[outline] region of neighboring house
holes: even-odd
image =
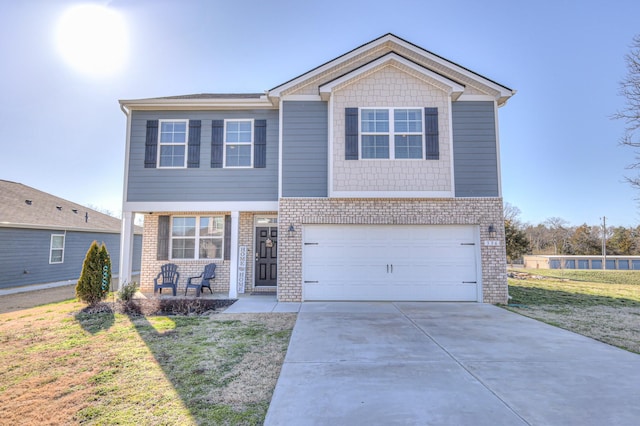
[[[391,300],[507,302],[507,290],[497,113],[515,91],[389,33],[261,94],[206,94],[119,101],[127,117],[125,173],[123,253],[130,253],[133,213],[145,213],[141,280],[142,290],[150,291],[162,263],[178,264],[181,288],[188,277],[199,274],[206,263],[218,264],[215,289],[235,298],[238,292],[276,291],[280,301],[340,300]],[[126,280],[130,269],[126,255],[120,275]]]
[[[92,242],[105,243],[112,261],[113,275],[117,275],[119,264],[121,220],[21,184],[0,179],[0,289],[42,283],[65,282],[71,283],[79,278],[86,253]],[[132,269],[139,272],[142,241],[141,230],[136,226],[135,236],[131,235],[133,248],[132,255]]]
[[[640,270],[640,256],[607,255],[606,257],[599,255],[590,255],[586,256],[578,255],[523,255],[524,263],[524,267],[530,269],[588,269],[629,270]],[[605,268],[602,267],[604,262]]]

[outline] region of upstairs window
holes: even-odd
[[[252,167],[253,153],[253,120],[225,120],[224,146],[225,148],[225,167]]]
[[[162,121],[161,119],[159,129],[159,168],[182,168],[186,167],[186,149],[188,137],[188,120],[170,121]]]
[[[422,114],[422,109],[416,108],[388,108],[378,109],[361,109],[360,116],[361,148],[361,158],[366,159],[423,159],[423,136],[424,132]]]
[[[65,235],[63,234],[51,234],[50,249],[50,256],[49,263],[53,264],[64,263],[64,257]]]

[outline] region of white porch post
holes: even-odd
[[[229,289],[229,299],[235,299],[238,295],[237,287],[238,265],[238,255],[239,233],[239,211],[231,211],[231,239],[230,243],[231,247],[230,260]]]
[[[118,290],[122,289],[125,283],[130,283],[132,275],[133,252],[134,238],[134,212],[123,211],[122,216],[122,223],[120,243],[120,256],[119,269]]]

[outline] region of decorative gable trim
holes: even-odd
[[[305,73],[269,90],[268,96],[272,98],[279,98],[286,91],[304,82],[315,78],[326,71],[336,68],[360,55],[373,51],[387,43],[393,43],[442,66],[490,88],[499,93],[497,101],[499,106],[505,103],[509,98],[515,94],[515,91],[457,64],[394,35],[389,33],[348,52]]]
[[[380,66],[395,62],[405,66],[445,86],[449,89],[449,95],[455,100],[464,92],[465,86],[449,78],[428,69],[395,53],[391,52],[383,56],[351,71],[331,81],[319,86],[319,91],[322,97],[327,97],[332,92],[334,88],[358,77]]]

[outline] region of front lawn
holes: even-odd
[[[80,313],[83,305],[75,302],[64,302],[0,315],[0,417],[3,424],[126,424],[155,425],[236,424],[247,425],[262,424],[279,374],[296,316],[292,314],[216,314],[209,316],[132,316],[109,313],[88,314]]]
[[[509,278],[509,293],[512,298],[509,303],[508,309],[519,313],[640,354],[640,272],[598,271],[537,270],[528,272],[532,275],[521,275],[519,279]],[[517,270],[519,274],[525,270]]]

